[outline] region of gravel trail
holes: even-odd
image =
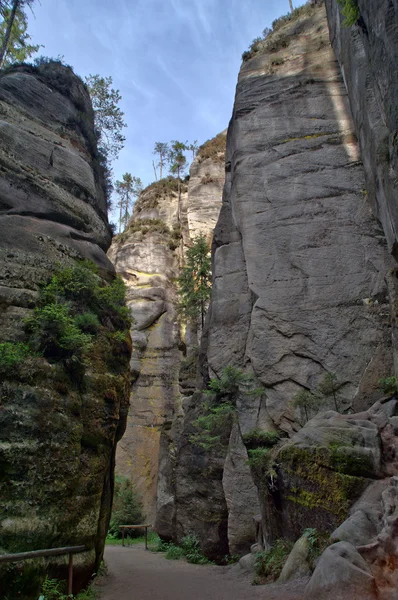
[[[229,567],[222,567],[211,565],[192,565],[182,560],[174,561],[165,559],[163,554],[146,551],[143,545],[137,544],[129,547],[115,546],[107,546],[105,552],[105,561],[108,571],[107,575],[98,579],[95,587],[99,593],[99,600],[250,600],[258,598],[265,600],[302,600],[305,583],[294,582],[283,586],[272,585],[266,586],[251,586],[251,578],[242,574],[237,566]]]

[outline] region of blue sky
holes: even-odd
[[[117,162],[113,165],[115,177],[120,179],[126,170],[141,178],[146,185],[153,181],[152,150],[156,141],[166,142],[174,139],[204,142],[226,128],[231,116],[237,78],[243,52],[254,38],[277,17],[289,11],[289,0],[41,0],[35,3],[34,14],[29,16],[29,30],[34,42],[45,46],[39,53],[50,56],[62,55],[79,75],[98,74],[113,77],[113,87],[119,89],[122,96],[121,105],[128,127],[125,131],[126,143]]]

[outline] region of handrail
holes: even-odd
[[[49,556],[57,556],[67,554],[69,554],[68,579],[68,595],[72,595],[73,579],[73,554],[83,552],[87,550],[86,546],[72,546],[70,547],[63,547],[18,553],[0,555],[0,563],[15,562],[31,559]]]
[[[54,556],[73,553],[78,553],[82,552],[86,550],[86,546],[73,546],[71,547],[64,547],[26,552],[21,553],[7,554],[0,555],[0,563],[13,562],[35,558],[39,558],[47,556]]]
[[[145,528],[145,548],[147,551],[148,547],[148,528],[152,527],[152,525],[150,524],[136,524],[134,525],[120,525],[119,528],[122,529],[122,546],[124,546],[125,533],[125,529],[136,529]]]

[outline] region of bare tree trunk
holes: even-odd
[[[154,161],[152,161],[152,163],[154,171],[155,177],[155,181],[157,181],[157,174],[156,167]]]
[[[11,13],[9,17],[9,21],[8,22],[4,40],[2,46],[0,50],[0,69],[2,69],[4,62],[8,46],[12,28],[15,18],[16,12],[20,4],[20,0],[13,0],[13,3]]]
[[[290,12],[293,12],[294,8],[293,9],[293,4],[292,0],[289,0]]]
[[[180,223],[180,212],[181,194],[181,186],[180,173],[180,169],[178,169],[178,174],[177,172],[178,178],[178,202],[177,217],[177,221],[179,225]]]

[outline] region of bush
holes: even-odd
[[[139,524],[143,522],[145,518],[142,512],[142,504],[139,499],[132,483],[128,478],[121,476],[115,476],[115,483],[114,498],[109,530],[110,534],[117,538],[123,537],[119,526],[124,525],[130,525]],[[137,531],[136,536],[141,535],[137,529],[132,531]]]
[[[40,307],[36,307],[32,316],[26,319],[25,323],[27,332],[30,334],[30,343],[34,350],[43,352],[45,358],[69,358],[73,356],[80,358],[85,350],[89,348],[91,341],[91,336],[81,332],[70,312],[70,308],[65,304],[60,304],[54,303]]]
[[[190,442],[206,450],[219,449],[228,443],[230,428],[235,417],[236,411],[235,407],[228,403],[224,403],[218,406],[208,407],[205,415],[200,416],[197,420],[193,422],[193,426],[199,430],[198,433],[190,436]]]
[[[97,333],[100,327],[100,322],[98,318],[94,313],[90,312],[86,312],[76,316],[75,323],[79,329],[85,333],[93,334]],[[116,333],[122,333],[121,331]]]
[[[265,431],[258,429],[253,429],[248,432],[242,436],[243,441],[248,448],[266,447],[271,447],[275,445],[279,440],[281,436],[280,432],[274,431]]]
[[[174,544],[169,544],[166,551],[165,558],[171,560],[177,560],[181,559],[184,555],[184,551],[181,547]]]
[[[379,379],[379,387],[385,394],[390,395],[396,395],[398,392],[398,385],[397,378],[394,376],[391,377]]]
[[[339,5],[341,6],[341,10],[342,14],[345,18],[343,25],[349,27],[355,24],[359,20],[360,16],[360,12],[357,0],[338,0]]]
[[[209,562],[207,558],[201,552],[199,540],[195,534],[191,533],[183,537],[181,542],[181,546],[185,556],[188,562],[194,564],[206,564]]]
[[[273,544],[269,550],[256,554],[255,569],[257,575],[267,580],[276,580],[279,576],[290,552],[294,544],[283,539],[279,539]]]
[[[32,352],[28,345],[26,343],[16,342],[4,342],[0,344],[0,375],[6,375],[14,371],[16,367],[23,363],[25,360]]]

